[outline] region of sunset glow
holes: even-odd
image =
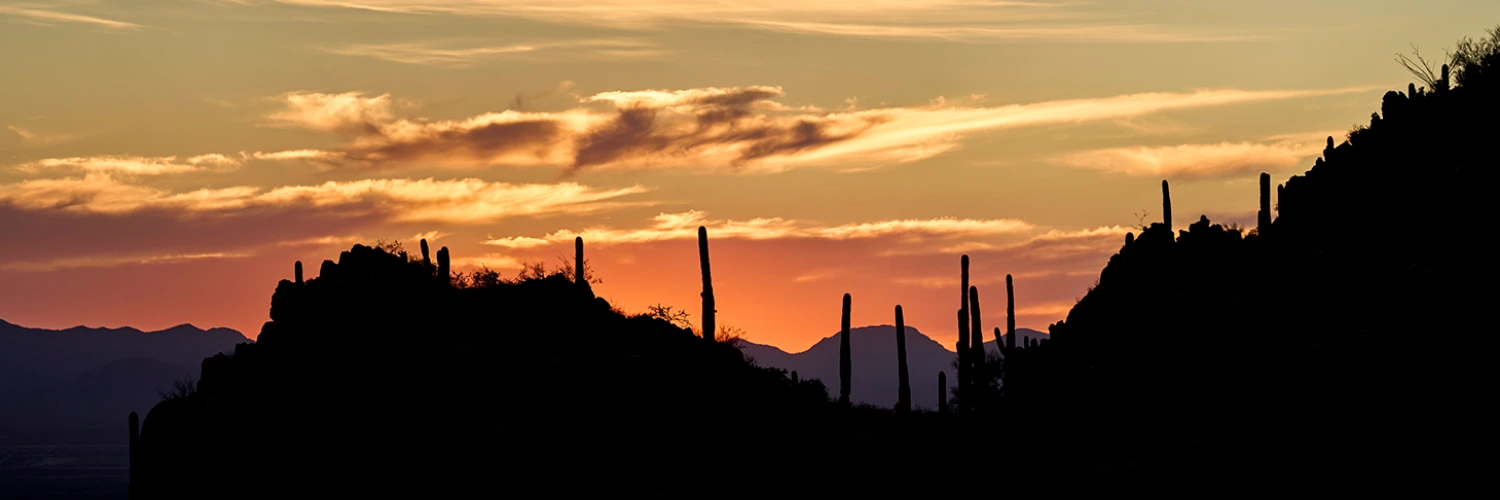
[[[1260,172],[1281,181],[1309,169],[1330,135],[1340,139],[1410,77],[1390,56],[1416,46],[1438,55],[1457,33],[1477,32],[1500,16],[1500,2],[1439,1],[1415,13],[1399,2],[1109,2],[845,1],[157,0],[131,3],[0,0],[0,284],[0,319],[30,326],[231,327],[253,338],[268,318],[271,293],[299,259],[314,278],[320,263],[357,243],[397,240],[414,252],[420,238],[450,249],[457,272],[484,266],[512,277],[528,262],[563,265],[581,236],[598,279],[595,292],[630,313],[664,303],[700,316],[697,227],[708,227],[719,324],[742,328],[750,340],[798,352],[839,330],[841,296],[851,293],[854,325],[893,324],[893,306],[903,305],[906,324],[953,348],[960,255],[972,258],[973,286],[998,298],[1008,273],[1015,277],[1018,326],[1046,331],[1090,288],[1127,233],[1160,219],[1159,182],[1171,180],[1176,218],[1254,225]],[[1004,325],[1004,307],[985,307],[985,324]]]

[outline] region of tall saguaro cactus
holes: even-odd
[[[948,401],[948,389],[946,373],[941,371],[940,370],[938,377],[938,411],[941,413],[947,413],[949,408]]]
[[[959,411],[963,413],[967,400],[963,398],[967,393],[971,371],[969,366],[970,360],[968,345],[968,330],[969,322],[967,306],[956,310],[959,326],[959,338],[956,351],[958,360],[956,385],[959,398]]]
[[[1011,349],[1015,348],[1016,337],[1014,288],[1012,275],[1007,274],[1006,279],[1007,303],[1007,316],[1005,342],[1004,342],[1006,349]],[[1127,245],[1129,242],[1129,234],[1127,234]]]
[[[1258,223],[1257,232],[1263,237],[1267,235],[1271,225],[1271,201],[1270,178],[1269,174],[1263,172],[1259,178],[1259,202]]]
[[[449,251],[446,246],[439,248],[437,253],[438,265],[438,275],[442,283],[446,284],[450,283],[451,278],[450,273],[450,262]]]
[[[971,326],[970,327],[970,351],[973,357],[973,362],[976,367],[983,365],[985,357],[983,346],[981,319],[981,315],[977,287],[971,286],[969,290],[969,305]]]
[[[962,396],[967,389],[971,372],[970,367],[972,363],[970,353],[970,326],[968,298],[970,260],[968,255],[961,255],[961,285],[960,308],[957,313],[958,319],[958,341],[955,349],[958,359],[958,378],[957,383],[961,406],[963,401]]]
[[[427,240],[424,238],[420,240],[420,246],[423,262],[423,267],[425,273],[432,273],[432,263],[429,254],[429,246]]]
[[[584,269],[584,244],[581,236],[575,238],[575,284],[582,286],[586,285]]]
[[[129,460],[127,472],[128,476],[128,497],[134,499],[140,498],[138,491],[137,471],[139,468],[139,418],[137,412],[130,412],[128,416],[128,430],[129,434],[128,443],[128,456]]]
[[[303,274],[303,266],[301,261],[296,261],[294,267],[294,276],[296,285],[301,285],[304,283]]]
[[[852,298],[847,292],[843,297],[841,330],[840,355],[840,390],[839,403],[847,406],[850,402],[851,380],[852,375],[851,358],[850,319]]]
[[[906,340],[903,310],[900,305],[895,305],[895,314],[898,370],[898,398],[895,409],[899,412],[908,412],[911,407],[911,402],[909,376],[907,360]]]
[[[1161,184],[1162,188],[1163,208],[1164,224],[1175,239],[1175,232],[1173,232],[1172,213],[1169,186],[1168,181],[1164,179]]]
[[[703,332],[703,336],[710,341],[714,340],[716,324],[715,318],[716,308],[712,287],[711,272],[706,227],[700,226],[698,230],[698,239],[702,284]]]

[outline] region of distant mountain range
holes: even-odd
[[[851,328],[851,401],[889,408],[894,406],[898,398],[898,375],[894,325],[880,325]],[[792,354],[776,347],[746,342],[741,350],[744,355],[753,359],[758,365],[796,371],[802,379],[821,379],[832,397],[837,397],[839,386],[839,348],[842,334],[835,333],[803,352]],[[938,401],[938,371],[947,372],[950,389],[955,382],[956,373],[952,365],[957,354],[908,325],[906,331],[908,370],[914,407],[935,409]],[[1018,339],[1048,339],[1047,333],[1025,328],[1017,328]],[[992,339],[984,344],[989,353],[999,353]]]
[[[0,427],[68,427],[119,426],[130,411],[145,414],[160,398],[159,391],[170,392],[179,380],[198,376],[202,360],[220,352],[232,352],[235,345],[249,341],[241,332],[224,328],[203,329],[186,324],[159,331],[146,332],[133,328],[89,328],[80,326],[62,330],[52,330],[22,327],[0,320],[0,402]]]

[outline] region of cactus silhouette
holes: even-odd
[[[1258,222],[1257,232],[1264,237],[1270,229],[1271,223],[1271,207],[1270,178],[1269,174],[1262,172],[1259,179],[1260,184]]]
[[[795,385],[800,383],[798,372],[794,369],[790,374],[790,378],[793,384]]]
[[[427,240],[424,238],[420,240],[420,246],[423,262],[423,266],[424,272],[432,272],[432,263],[429,254],[429,246]]]
[[[964,394],[968,387],[971,373],[970,367],[972,363],[970,352],[970,323],[968,310],[969,298],[969,276],[970,260],[967,254],[961,256],[961,285],[960,308],[957,313],[958,317],[958,341],[955,349],[958,359],[958,378],[957,383],[960,396]],[[961,410],[965,407],[961,396],[960,401]]]
[[[714,307],[714,278],[709,274],[708,259],[708,228],[698,225],[697,230],[697,263],[703,270],[703,337],[712,341],[714,337],[714,312],[719,312]]]
[[[981,321],[981,315],[977,287],[971,286],[969,290],[969,304],[971,325],[970,328],[970,351],[975,366],[982,366],[984,362],[985,356],[983,344]]]
[[[437,253],[438,265],[438,276],[442,283],[447,284],[450,282],[450,262],[449,251],[446,246],[439,248]]]
[[[711,273],[706,227],[700,226],[698,230],[698,242],[702,282],[702,293],[701,291],[703,314],[703,336],[710,341],[714,340],[716,324],[715,320],[716,308],[712,286]]]
[[[938,411],[941,413],[947,413],[949,408],[948,401],[948,387],[946,373],[941,371],[940,370],[938,377]]]
[[[851,329],[851,295],[847,293],[843,295],[840,352],[840,390],[839,403],[847,406],[850,402],[851,376],[852,378],[850,341]]]
[[[1015,348],[1015,338],[1016,332],[1014,288],[1012,275],[1007,274],[1006,279],[1007,303],[1007,317],[1005,337],[1005,347],[1011,349]],[[1127,232],[1127,246],[1131,241],[1133,235]],[[997,341],[997,346],[1001,343]]]
[[[301,261],[296,261],[294,265],[294,271],[295,283],[299,285],[304,284],[303,275],[303,267]]]
[[[905,328],[903,311],[901,305],[895,305],[895,312],[898,372],[898,400],[895,407],[898,412],[907,412],[911,409],[909,375],[908,370]]]
[[[1169,186],[1168,181],[1164,179],[1161,184],[1162,188],[1163,211],[1164,217],[1163,223],[1171,234],[1175,236],[1173,230],[1171,203]],[[1331,137],[1330,142],[1331,145]]]
[[[959,399],[959,406],[958,411],[963,412],[967,406],[964,396],[968,386],[968,378],[971,372],[969,368],[968,341],[969,332],[968,331],[969,321],[967,307],[956,310],[959,327],[959,337],[956,350],[958,360],[957,367],[957,382],[956,386]]]
[[[575,275],[574,282],[582,286],[587,286],[584,270],[584,244],[581,236],[575,238]]]

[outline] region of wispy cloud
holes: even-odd
[[[630,229],[595,227],[577,231],[561,230],[539,237],[519,236],[487,239],[483,244],[514,249],[525,249],[573,241],[577,236],[589,243],[606,245],[696,239],[698,226],[706,226],[712,239],[772,240],[777,239],[810,238],[829,240],[851,240],[892,237],[911,242],[1018,235],[1023,235],[1034,228],[1033,224],[1013,219],[987,219],[983,220],[948,218],[890,220],[829,226],[782,218],[757,218],[746,220],[727,220],[709,219],[706,213],[694,210],[680,213],[662,213],[654,217],[649,227]]]
[[[556,0],[547,2],[502,0],[279,0],[285,4],[360,9],[391,13],[427,14],[435,13],[516,18],[560,24],[583,24],[621,29],[647,30],[682,24],[728,25],[808,34],[881,38],[924,38],[966,41],[1045,40],[1101,42],[1209,42],[1268,38],[1265,33],[1243,33],[1221,28],[1173,26],[1125,23],[1107,6],[1054,2],[935,0],[869,2],[849,0],[818,1],[758,0],[723,2],[704,0]]]
[[[1251,173],[1283,171],[1297,167],[1310,157],[1318,155],[1324,148],[1326,137],[1338,134],[1316,133],[1291,136],[1272,137],[1260,142],[1224,142],[1212,144],[1185,144],[1166,146],[1145,146],[1099,149],[1062,154],[1051,159],[1052,163],[1078,168],[1094,169],[1127,175],[1182,179],[1237,176]]]
[[[90,173],[105,173],[131,176],[177,174],[212,170],[219,171],[231,170],[239,167],[243,163],[242,159],[219,154],[206,154],[186,158],[180,161],[175,157],[101,156],[44,159],[13,166],[16,171],[27,173],[45,173],[58,170],[79,171]]]
[[[156,210],[188,216],[227,215],[258,209],[315,209],[321,212],[354,215],[376,215],[393,222],[438,221],[453,223],[485,223],[509,217],[588,213],[611,208],[644,204],[616,199],[649,190],[640,186],[612,189],[597,189],[573,183],[545,184],[509,184],[470,179],[449,180],[373,179],[265,189],[245,186],[176,192],[124,182],[106,173],[90,173],[81,178],[35,179],[0,185],[0,203],[26,210],[47,210],[86,214],[123,214]]]
[[[649,42],[627,39],[583,39],[581,40],[541,41],[529,43],[485,44],[454,42],[419,42],[372,44],[351,44],[320,49],[326,52],[342,55],[368,57],[402,63],[457,68],[471,67],[487,60],[540,54],[539,56],[554,60],[559,57],[606,58],[612,60],[641,59],[664,56],[670,52]]]
[[[107,256],[72,257],[38,261],[11,261],[0,264],[0,271],[17,272],[46,272],[78,268],[103,268],[137,264],[166,264],[209,259],[233,259],[251,257],[253,253],[216,253],[149,255],[125,257]]]
[[[750,87],[605,92],[581,98],[578,107],[558,112],[503,111],[454,121],[396,117],[389,95],[290,93],[281,97],[283,109],[269,116],[278,123],[343,134],[349,140],[342,148],[320,151],[256,153],[260,155],[303,156],[329,168],[381,168],[416,162],[470,167],[503,164],[563,166],[573,170],[588,168],[734,168],[738,171],[773,172],[808,166],[830,166],[850,170],[921,160],[955,149],[967,135],[1017,128],[1123,120],[1169,111],[1343,94],[1369,90],[1375,87],[1297,90],[1204,90],[1182,93],[1148,93],[984,107],[971,100],[935,100],[929,105],[829,111],[809,106],[793,107],[776,100],[783,95],[781,87],[754,86]]]
[[[25,128],[11,124],[7,124],[6,128],[19,137],[24,144],[32,146],[40,146],[66,142],[74,139],[74,136],[62,133],[39,133],[33,129]]]
[[[50,22],[64,22],[89,24],[120,29],[141,27],[136,24],[97,17],[35,8],[24,5],[0,5],[0,16],[13,16],[22,18],[32,22],[45,25]]]
[[[983,27],[975,26],[959,27],[920,25],[885,25],[775,21],[744,21],[749,25],[778,31],[815,34],[883,38],[934,38],[952,41],[1032,41],[1165,43],[1246,41],[1272,38],[1264,34],[1195,30],[1155,25],[1074,25]]]

